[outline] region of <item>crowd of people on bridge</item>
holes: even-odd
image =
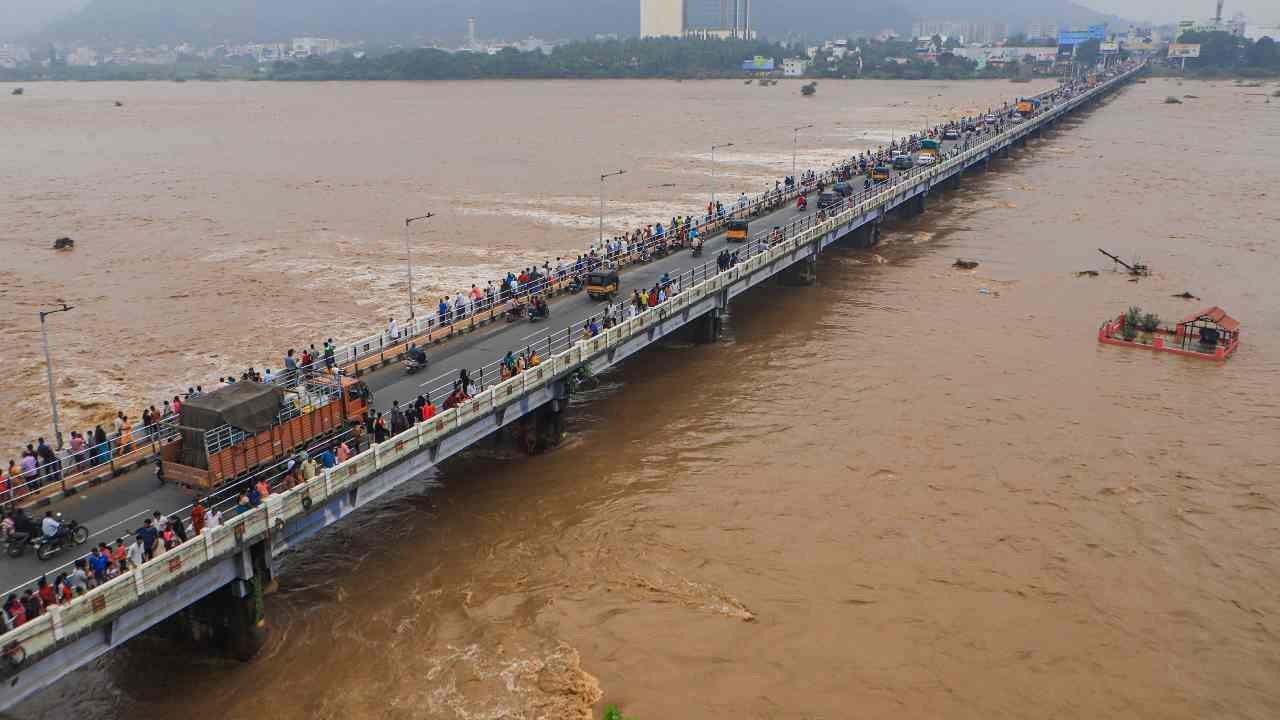
[[[819,187],[826,177],[846,177],[853,172],[867,173],[872,166],[890,160],[895,154],[914,151],[924,138],[940,138],[949,127],[961,127],[960,138],[943,156],[965,151],[973,140],[1004,130],[1014,114],[1009,103],[987,112],[998,119],[993,123],[967,117],[946,125],[937,125],[875,149],[861,151],[822,176],[812,171],[777,181],[772,189],[753,200],[742,194],[729,207],[717,200],[709,202],[699,222],[687,214],[640,226],[597,243],[575,257],[561,257],[505,274],[501,277],[440,298],[434,314],[435,327],[456,323],[507,304],[528,302],[535,296],[542,298],[551,286],[581,283],[588,272],[652,259],[700,243],[711,227],[737,215],[775,208],[784,196],[798,186]],[[206,392],[199,384],[158,403],[147,405],[135,416],[118,410],[111,422],[71,432],[66,447],[59,453],[43,436],[30,441],[19,454],[0,467],[0,504],[16,516],[15,506],[32,494],[69,476],[90,472],[137,451],[148,452],[153,444],[166,437],[184,402]],[[280,370],[247,368],[236,376],[221,377],[213,389],[243,381],[296,383],[311,373],[336,373],[359,352],[354,347],[342,349],[330,338],[285,352]],[[664,277],[650,288],[635,289],[628,301],[608,305],[603,314],[584,323],[581,336],[586,339],[649,308],[656,307],[681,291],[679,281]],[[386,414],[371,412],[362,434],[378,442],[413,424],[430,419],[438,410],[429,394],[422,394],[404,408],[397,404]],[[277,480],[287,486],[305,480],[329,460],[339,462],[359,449],[359,437],[309,457],[292,458]],[[111,564],[80,583],[76,572],[54,581],[49,590],[34,588],[28,593],[45,601],[62,597],[61,586],[69,586],[72,597],[113,568],[117,574],[129,568],[128,547],[123,558],[110,548]],[[521,353],[509,352],[498,367],[496,380],[511,378],[543,360],[531,346]],[[464,371],[440,405],[440,411],[456,406],[483,389],[484,377],[473,382]],[[414,330],[391,317],[382,336],[383,345],[406,341]],[[253,508],[271,489],[256,482],[243,490],[235,507]],[[738,252],[725,249],[716,258],[717,270],[724,271],[738,263]],[[1064,87],[1048,96],[1051,101],[1074,94],[1079,87]],[[185,538],[171,518],[162,518],[165,527],[180,541]],[[145,544],[147,556],[156,550],[154,542]]]

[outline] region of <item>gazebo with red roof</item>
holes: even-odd
[[[1177,324],[1176,333],[1176,341],[1185,349],[1205,353],[1220,354],[1224,357],[1234,352],[1239,342],[1240,334],[1240,323],[1219,307],[1213,306],[1190,314]]]

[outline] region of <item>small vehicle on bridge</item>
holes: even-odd
[[[527,314],[531,323],[535,323],[550,318],[550,312],[549,307],[541,295],[534,295],[530,302]]]
[[[898,154],[892,160],[892,165],[894,169],[901,170],[909,170],[914,166],[914,162],[910,154]]]
[[[420,346],[415,345],[406,352],[402,365],[406,374],[412,374],[427,367],[428,363],[428,359],[425,350]]]
[[[833,191],[823,191],[819,196],[817,203],[819,211],[823,211],[833,207],[839,206],[842,201],[841,195]]]
[[[1041,104],[1040,100],[1033,98],[1019,100],[1015,110],[1024,117],[1032,116],[1039,108]]]
[[[936,156],[928,154],[920,154],[916,159],[916,166],[923,167],[931,166],[937,162]]]
[[[920,157],[929,156],[933,161],[937,161],[940,156],[940,141],[930,138],[921,141],[921,147],[919,153]],[[931,164],[929,163],[921,163],[924,164]]]
[[[836,183],[832,186],[832,190],[841,196],[846,198],[854,194],[854,188],[847,182],[842,181]]]
[[[727,225],[726,239],[731,242],[743,242],[749,239],[749,223],[745,220],[730,220]]]
[[[588,276],[586,290],[589,297],[594,300],[610,299],[619,291],[620,285],[617,270],[593,271]]]
[[[879,183],[886,182],[890,179],[892,172],[890,166],[883,164],[878,164],[871,169],[870,178],[873,183]]]
[[[960,139],[960,129],[954,125],[950,125],[942,130],[942,139],[945,141],[954,141]]]

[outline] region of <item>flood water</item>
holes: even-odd
[[[761,290],[735,304],[723,343],[650,350],[601,380],[572,407],[569,443],[535,459],[487,448],[446,464],[430,482],[340,527],[286,562],[281,591],[267,600],[272,639],[259,661],[243,665],[204,660],[158,642],[140,641],[68,679],[15,713],[23,717],[185,716],[201,707],[229,718],[585,718],[612,701],[637,718],[1025,717],[1264,718],[1280,717],[1280,445],[1280,249],[1277,245],[1280,107],[1229,83],[1138,84],[931,202],[929,213],[891,225],[875,251],[835,250],[824,255],[816,287]],[[1221,364],[1100,346],[1094,340],[1099,323],[1135,304],[1170,320],[1215,303],[1242,321],[1245,343],[1235,358]],[[851,102],[871,91],[904,97],[1014,94],[1024,85],[854,83],[841,88]],[[531,171],[488,148],[467,168],[493,182]],[[1098,247],[1151,264],[1155,274],[1133,284],[1096,251]],[[654,155],[691,149],[659,134],[628,141]],[[495,263],[519,256],[524,236],[493,237]],[[263,311],[239,306],[241,334],[252,335]],[[386,248],[349,239],[368,263]],[[205,283],[197,298],[246,290]],[[981,262],[973,272],[951,268],[957,256]],[[538,252],[561,230],[526,240]],[[193,236],[182,252],[212,253]],[[819,97],[837,97],[837,84],[822,84]],[[374,197],[378,189],[361,186],[346,193]],[[304,162],[323,166],[324,145]],[[1199,95],[1173,107],[1166,95]],[[861,113],[832,106],[830,118]],[[851,140],[863,124],[845,119]]]

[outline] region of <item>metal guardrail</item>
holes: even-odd
[[[907,187],[964,165],[1000,141],[1015,139],[1025,126],[1024,122],[935,166],[880,191],[821,222],[810,214],[785,226],[779,241],[772,230],[757,234],[740,252],[746,255],[736,267],[708,274],[707,264],[680,274],[680,279],[701,277],[662,305],[648,309],[591,338],[573,341],[571,331],[555,343],[548,337],[548,349],[567,342],[567,346],[549,355],[545,362],[487,388],[457,408],[446,410],[355,456],[291,490],[270,495],[261,506],[230,519],[183,544],[128,572],[0,636],[0,647],[8,654],[19,648],[26,659],[38,656],[110,619],[148,597],[267,536],[272,527],[308,513],[312,507],[339,496],[383,470],[457,432],[483,416],[539,390],[643,332],[671,314],[726,287],[748,273],[840,228],[843,224],[905,196]],[[1069,99],[1039,116],[1042,121],[1062,113],[1133,75],[1141,66]]]

